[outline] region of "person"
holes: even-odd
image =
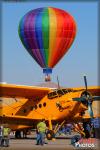
[[[75,145],[75,143],[79,141],[81,139],[81,135],[74,135],[71,139],[71,143],[74,147]]]
[[[3,146],[9,147],[9,141],[10,129],[6,123],[3,128],[3,144],[2,142]]]
[[[3,126],[0,126],[0,145],[2,148],[3,144]]]
[[[20,130],[16,130],[15,134],[15,138],[20,139],[21,137],[21,131]]]
[[[45,119],[42,119],[37,125],[37,141],[36,145],[44,145],[45,143],[45,134],[47,126],[46,128],[46,126]]]
[[[23,138],[27,138],[27,136],[28,130],[23,130]]]
[[[91,137],[95,138],[95,133],[94,124],[92,122],[90,125],[91,129],[90,133]]]
[[[83,132],[85,133],[85,137],[88,138],[90,138],[90,133],[91,129],[89,123],[87,122],[83,122],[83,126],[84,130]]]

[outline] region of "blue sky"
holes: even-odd
[[[67,87],[84,86],[83,75],[86,74],[88,79],[88,85],[97,85],[98,83],[98,28],[98,4],[93,2],[49,2],[38,2],[34,1],[36,2],[30,2],[24,3],[26,2],[16,3],[7,3],[3,2],[2,5],[2,82],[12,83],[14,84],[35,85],[39,84],[43,82],[44,82],[44,76],[42,72],[42,68],[35,62],[25,49],[22,44],[19,38],[18,33],[18,25],[21,18],[21,17],[29,11],[36,8],[41,7],[46,7],[50,6],[59,8],[69,12],[74,18],[77,24],[77,33],[76,38],[74,42],[68,52],[62,59],[55,67],[53,70],[52,76],[52,82],[57,82],[56,77],[57,79],[57,74],[58,75],[60,82],[60,84]]]

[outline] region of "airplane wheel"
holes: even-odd
[[[48,140],[52,140],[52,138],[55,138],[54,131],[53,130],[49,130],[48,132],[47,130],[46,136]]]

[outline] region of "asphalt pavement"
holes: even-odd
[[[89,150],[91,149],[95,150],[93,149],[99,149],[98,145],[100,141],[100,140],[96,139],[95,142],[95,146],[94,148],[90,148],[84,147],[86,148],[82,147],[84,148],[76,148],[72,145],[71,144],[71,139],[73,135],[69,135],[71,136],[58,136],[57,139],[51,141],[47,140],[45,141],[49,144],[45,144],[44,146],[38,145],[36,145],[36,139],[32,137],[32,138],[30,137],[26,139],[13,139],[15,138],[10,139],[10,146],[8,147],[0,147],[0,150],[68,150],[66,149],[71,150],[80,149],[84,150],[89,149]]]

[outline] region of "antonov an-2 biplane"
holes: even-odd
[[[60,128],[64,123],[75,123],[80,122],[84,120],[88,120],[90,118],[96,117],[100,117],[100,115],[96,116],[93,114],[92,105],[93,101],[97,101],[100,100],[100,86],[92,87],[88,87],[87,89],[87,85],[86,76],[84,76],[85,86],[85,88],[61,88],[55,89],[43,87],[27,86],[14,85],[6,84],[0,84],[0,97],[10,98],[14,98],[15,102],[9,106],[2,106],[0,107],[1,111],[0,118],[0,123],[8,123],[14,131],[18,129],[22,130],[26,128],[31,128],[36,127],[37,122],[41,119],[45,119],[48,125],[49,130],[47,133],[47,139],[51,139],[54,134],[58,131],[60,124]],[[87,110],[89,111],[89,115],[86,115],[85,112]],[[53,128],[53,125],[55,125],[55,128]]]

